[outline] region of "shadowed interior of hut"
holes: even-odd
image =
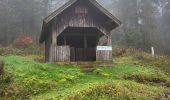
[[[57,38],[57,44],[58,46],[62,46],[65,45],[70,46],[70,57],[71,61],[96,61],[96,47],[98,44],[99,38],[104,35],[99,31],[98,30],[97,28],[83,28],[79,27],[79,28],[74,27],[70,27],[68,28],[61,33]]]

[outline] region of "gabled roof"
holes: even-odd
[[[62,12],[72,5],[76,2],[80,0],[70,0],[61,7],[52,13],[44,19],[44,22],[47,24]],[[121,22],[113,15],[104,8],[95,0],[86,0],[88,1],[92,2],[90,3],[92,4],[97,8],[104,14],[107,16],[119,26],[120,24],[121,26]]]
[[[46,33],[46,28],[47,28],[49,23],[53,21],[53,19],[54,19],[60,14],[68,8],[74,4],[78,1],[81,1],[79,0],[70,0],[58,9],[52,13],[43,20],[42,33],[41,31],[40,43],[41,43],[45,40],[46,36],[45,33],[46,35],[45,31]],[[103,14],[107,16],[110,20],[109,23],[113,23],[117,26],[116,27],[120,25],[121,25],[121,23],[119,19],[118,19],[104,8],[95,0],[85,0],[89,2],[95,7]]]

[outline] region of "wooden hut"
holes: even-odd
[[[112,60],[112,51],[111,30],[112,30],[119,26],[121,23],[117,18],[110,13],[104,8],[95,0],[69,0],[68,2],[64,4],[64,5],[44,19],[42,29],[40,40],[40,44],[41,43],[45,42],[45,60],[48,62],[53,62],[74,61],[72,62],[81,61],[107,61]],[[102,37],[107,37],[102,39],[101,40]]]

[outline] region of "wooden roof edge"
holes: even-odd
[[[43,22],[41,33],[39,40],[39,43],[43,43],[45,41],[44,36],[45,38],[44,33],[45,27],[46,25],[44,21]]]
[[[112,19],[112,23],[114,20],[114,23],[115,21],[118,26],[121,25],[121,21],[116,17],[112,14],[106,9],[102,6],[101,7],[101,3],[100,5],[96,0],[88,0],[101,11],[111,19]]]
[[[62,12],[73,4],[77,1],[79,0],[70,0],[67,2],[62,6],[56,10],[48,16],[45,18],[44,17],[44,22],[47,24],[48,23],[54,18]],[[102,6],[95,0],[89,0],[90,2],[102,12],[115,22],[118,26],[121,25],[121,21],[107,10]]]
[[[72,5],[73,4],[77,2],[79,0],[70,0],[63,5],[48,16],[45,18],[44,17],[43,24],[41,34],[39,42],[42,43],[43,43],[45,39],[44,38],[44,32],[45,28],[49,22],[55,18],[55,17],[61,13],[66,9]],[[117,26],[116,27],[120,26],[121,25],[121,21],[107,10],[102,6],[95,0],[88,0],[103,13],[109,17],[112,21],[112,22],[116,23]]]
[[[58,15],[66,9],[76,2],[78,0],[70,0],[56,10],[48,16],[45,18],[44,17],[44,22],[47,23],[49,22]]]

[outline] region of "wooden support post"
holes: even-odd
[[[112,42],[111,35],[110,35],[107,37],[108,41],[108,45],[111,46],[112,46]]]
[[[100,36],[99,35],[95,38],[97,39],[96,44],[97,45],[99,45]]]
[[[87,37],[88,36],[84,35],[84,48],[87,48]]]
[[[57,50],[56,52],[57,42],[57,37],[56,26],[56,22],[54,22],[52,27],[51,38],[52,40],[51,41],[50,54],[49,61],[51,62],[56,61],[56,57],[57,55],[56,54]]]
[[[67,38],[68,37],[64,36],[64,45],[67,45]]]

